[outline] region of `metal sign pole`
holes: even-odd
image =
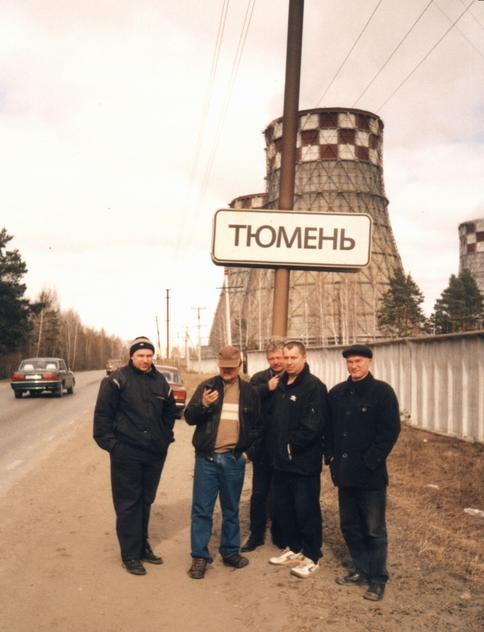
[[[284,210],[293,210],[296,152],[296,146],[298,122],[299,93],[303,23],[304,0],[290,0],[289,5],[288,30],[286,64],[284,107],[279,200],[279,209]],[[283,337],[287,336],[289,292],[289,269],[275,269],[272,327],[272,335]]]

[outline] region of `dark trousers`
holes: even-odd
[[[275,470],[273,478],[273,508],[275,520],[280,527],[283,546],[288,547],[295,552],[301,552],[316,563],[322,555],[321,549],[322,545],[322,514],[320,504],[320,474],[310,475],[303,475]]]
[[[121,551],[122,560],[141,559],[144,546],[148,538],[148,526],[151,506],[154,501],[165,459],[166,453],[155,459],[147,452],[145,457],[139,449],[135,459],[130,458],[130,455],[115,449],[115,454],[111,456],[111,480],[113,501],[116,514],[116,529]]]
[[[252,489],[250,503],[250,533],[252,538],[259,541],[263,541],[265,537],[265,533],[268,515],[271,504],[271,492],[273,476],[274,471],[271,465],[266,462],[254,462],[253,466]],[[281,546],[281,536],[279,533],[277,523],[271,511],[271,531],[273,543],[277,546]]]
[[[383,584],[387,582],[389,577],[386,567],[387,553],[387,534],[385,520],[386,498],[386,487],[379,490],[369,490],[339,487],[338,492],[341,530],[349,550],[356,570],[368,577],[369,583]]]

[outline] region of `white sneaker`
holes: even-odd
[[[301,561],[296,567],[291,569],[291,574],[301,578],[306,578],[313,574],[318,570],[319,566],[319,562],[315,563],[314,561],[307,557],[303,556]]]
[[[305,557],[300,553],[295,553],[287,546],[283,553],[279,556],[270,558],[269,563],[275,565],[286,565],[301,562]]]

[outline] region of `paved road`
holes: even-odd
[[[89,371],[76,374],[76,385],[74,394],[57,398],[47,394],[37,398],[25,397],[19,400],[15,399],[8,381],[0,383],[0,494],[6,492],[14,482],[23,476],[51,449],[75,427],[91,419],[100,380],[105,375],[104,371]]]

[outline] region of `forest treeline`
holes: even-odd
[[[25,298],[26,285],[21,280],[28,270],[18,250],[8,250],[7,247],[12,238],[4,228],[0,232],[0,377],[8,377],[17,367],[23,357],[44,356],[63,357],[72,370],[100,369],[104,367],[107,359],[115,357],[127,358],[127,349],[124,341],[105,332],[84,325],[75,310],[61,310],[55,289],[44,289],[34,301]]]

